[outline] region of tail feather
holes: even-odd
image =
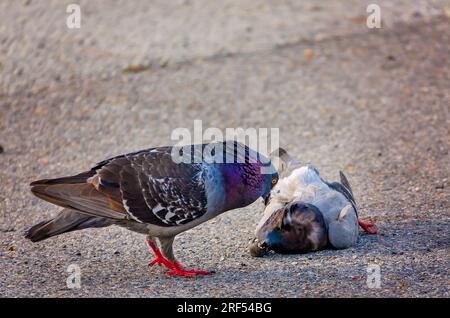
[[[64,209],[54,218],[37,224],[28,229],[25,234],[25,238],[29,239],[34,242],[37,242],[60,234],[83,229],[95,227],[96,228],[109,226],[115,223],[111,220],[103,218],[89,216],[70,209]]]
[[[350,194],[354,195],[353,194],[353,192],[349,182],[345,175],[342,171],[339,171],[340,176],[341,184],[349,190]]]
[[[41,180],[31,183],[31,191],[38,197],[51,203],[67,208],[72,209],[91,216],[108,218],[113,219],[126,219],[125,209],[117,196],[110,196],[99,191],[92,183],[88,182],[88,178],[93,176],[88,172],[76,176],[45,180]]]
[[[45,185],[66,184],[71,184],[86,183],[88,178],[89,178],[95,175],[95,171],[92,170],[90,171],[83,172],[77,175],[65,177],[50,179],[44,179],[35,181],[31,183],[30,182],[30,186]]]

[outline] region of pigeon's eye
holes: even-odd
[[[272,182],[273,186],[274,185],[277,183],[278,179],[277,178],[273,178],[271,182]]]

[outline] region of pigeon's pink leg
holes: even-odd
[[[359,224],[363,229],[365,231],[369,234],[377,234],[377,229],[370,229],[376,225],[373,223],[367,223],[362,221],[358,219],[358,222]]]
[[[159,266],[163,265],[165,267],[169,269],[176,269],[175,265],[169,260],[163,256],[161,252],[150,239],[147,239],[147,243],[152,250],[155,256],[155,258],[148,266],[148,267],[152,267],[156,264]]]
[[[209,275],[213,273],[213,272],[206,271],[202,270],[185,270],[181,264],[175,261],[173,264],[175,267],[173,270],[166,272],[166,275],[172,276],[176,276],[193,277],[199,275]]]

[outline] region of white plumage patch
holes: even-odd
[[[130,210],[129,206],[127,204],[127,200],[123,200],[123,205],[126,210],[130,216],[131,218],[140,223],[144,223],[143,222],[131,213]]]
[[[159,211],[164,210],[164,207],[161,206],[161,204],[156,205],[153,209],[152,208],[153,213],[157,214]]]
[[[349,202],[342,194],[329,187],[327,183],[321,178],[319,172],[311,165],[306,165],[293,170],[290,175],[284,178],[280,179],[278,183],[271,191],[269,204],[267,206],[263,217],[260,221],[257,230],[267,221],[272,213],[284,207],[285,205],[295,201],[299,201],[311,204],[317,207],[323,215],[327,223],[337,218],[340,212]]]

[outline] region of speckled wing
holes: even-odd
[[[110,196],[120,196],[124,207],[130,218],[138,222],[147,223],[160,226],[174,226],[187,223],[205,214],[207,201],[204,181],[202,177],[202,165],[193,163],[175,163],[171,157],[171,147],[160,147],[115,157],[101,162],[94,169],[98,172],[92,181],[98,185],[98,190],[104,192]]]

